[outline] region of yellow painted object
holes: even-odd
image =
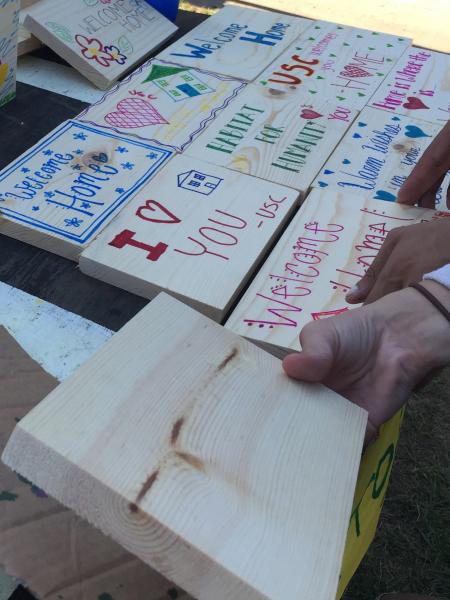
[[[6,79],[9,69],[8,65],[6,63],[0,65],[0,85],[1,87],[4,83]]]
[[[389,421],[381,427],[379,436],[375,443],[368,447],[362,458],[351,519],[348,533],[337,599],[341,598],[346,588],[361,562],[374,538],[376,531],[389,481],[404,414],[404,408]]]

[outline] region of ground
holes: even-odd
[[[439,374],[433,381],[411,398],[402,431],[395,463],[378,533],[374,542],[344,596],[344,600],[374,600],[379,594],[393,591],[450,596],[450,369]],[[192,0],[180,3],[183,9],[210,14],[224,4],[223,0]],[[292,0],[294,5],[300,0]]]

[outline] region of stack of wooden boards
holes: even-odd
[[[6,456],[8,462],[199,598],[310,598],[330,600],[336,591],[343,546],[343,530],[354,489],[351,476],[357,460],[361,416],[356,410],[343,429],[334,418],[347,419],[349,405],[317,389],[307,392],[338,403],[309,430],[304,424],[316,422],[313,412],[288,413],[300,390],[281,376],[279,363],[241,338],[245,337],[279,357],[299,348],[298,333],[306,322],[349,310],[344,293],[364,274],[391,228],[445,216],[441,213],[392,204],[401,185],[450,114],[450,57],[411,47],[409,39],[265,11],[228,6],[153,59],[145,63],[76,118],[61,125],[0,173],[0,232],[77,261],[84,273],[151,299],[163,290],[227,327],[219,328],[174,300],[161,295],[93,361],[19,427]],[[377,443],[363,456],[339,591],[343,591],[373,537],[392,463],[401,419],[400,415],[383,430]],[[342,504],[324,506],[336,544],[317,536],[326,530],[309,502],[329,493],[320,473],[329,471],[333,464],[333,492]],[[67,480],[89,491],[92,502],[84,501]],[[99,388],[102,397],[92,405],[83,399]],[[309,498],[296,505],[301,480]],[[315,442],[332,450],[329,456],[312,448]],[[99,56],[91,42],[84,54]],[[185,511],[175,503],[186,496]],[[332,459],[338,455],[342,463],[339,470]],[[303,464],[299,475],[291,465]]]

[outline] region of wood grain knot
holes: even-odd
[[[217,371],[221,371],[238,355],[239,351],[237,347],[234,347],[232,350],[219,365],[217,368]]]
[[[184,417],[182,417],[177,420],[174,424],[171,433],[171,445],[175,445],[179,437],[180,433],[185,421]]]

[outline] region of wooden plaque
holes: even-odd
[[[402,114],[413,118],[417,118],[443,125],[450,119],[450,55],[417,48],[411,48],[402,57],[370,101],[370,106],[388,111],[394,114]]]
[[[439,125],[415,119],[402,115],[392,115],[382,109],[366,108],[361,113],[324,166],[314,182],[314,187],[329,188],[336,188],[342,191],[361,193],[367,192],[371,198],[388,201],[394,201],[399,190],[423,153],[441,129]],[[448,177],[437,195],[439,208],[445,208],[445,190],[448,184]]]
[[[311,20],[267,11],[228,5],[160,53],[159,58],[179,64],[206,69],[214,72],[232,76],[251,82],[284,50],[304,31],[312,24]]]
[[[156,60],[151,60],[138,69],[99,101],[81,114],[78,119],[118,132],[163,144],[174,151],[182,152],[237,95],[245,88],[246,84],[228,77]]]
[[[161,295],[124,327],[100,351],[18,423],[2,457],[6,464],[72,509],[199,600],[285,600],[289,598],[324,600],[335,599],[368,413],[324,387],[301,384],[284,376],[279,360],[166,295]]]
[[[286,93],[249,84],[247,88],[209,127],[187,150],[187,154],[200,157],[212,163],[278,183],[288,185],[302,192],[308,189],[316,175],[357,115],[355,110],[341,106],[336,103],[312,99],[308,94],[293,96]]]
[[[175,25],[158,12],[144,0],[112,0],[106,3],[101,0],[71,0],[65,3],[58,0],[42,0],[29,8],[25,23],[27,29],[101,89],[107,89],[121,76],[132,69],[152,51],[174,34],[177,29]]]
[[[345,191],[324,191],[314,188],[246,292],[226,324],[227,328],[248,338],[280,357],[300,349],[299,332],[308,322],[339,314],[352,308],[345,300],[346,293],[358,282],[372,262],[390,230],[397,227],[435,218],[445,213],[363,198],[361,194],[352,196]]]
[[[80,268],[84,273],[145,297],[152,298],[162,290],[170,292],[216,320],[222,320],[234,299],[263,258],[266,250],[297,206],[298,191],[266,182],[184,156],[173,158],[150,184],[141,190],[121,213],[87,249],[80,258]]]
[[[19,0],[2,0],[0,3],[0,107],[7,103],[14,98],[16,89],[17,44],[18,40],[19,16]]]
[[[409,46],[411,40],[367,30],[354,28],[321,21],[317,21],[305,32],[254,81],[260,85],[294,93],[308,93],[313,101],[317,96],[328,99],[340,105],[361,110],[386,76]]]
[[[66,121],[29,150],[0,172],[0,232],[75,261],[82,250],[169,158],[172,154],[169,150],[135,139],[113,135],[108,132],[74,121]]]

